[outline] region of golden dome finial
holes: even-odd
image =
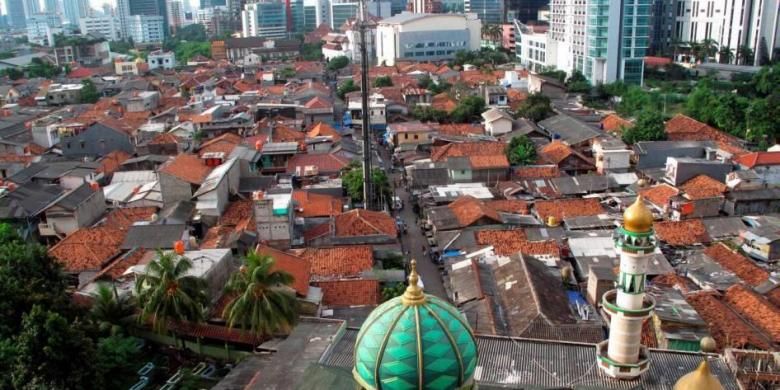
[[[401,299],[403,304],[407,306],[412,305],[419,305],[425,302],[425,296],[422,289],[418,285],[419,280],[419,276],[416,269],[417,264],[416,260],[412,259],[410,263],[410,274],[408,278],[409,283]]]
[[[696,369],[680,378],[675,384],[673,390],[722,390],[723,388],[718,379],[711,372],[707,361],[705,358]]]
[[[645,233],[651,231],[653,226],[653,217],[652,213],[644,203],[642,194],[638,194],[634,203],[625,210],[623,216],[623,226],[625,230],[635,233]]]

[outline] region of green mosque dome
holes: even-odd
[[[418,284],[418,275],[416,271],[416,262],[412,259],[412,268],[409,278],[409,284],[403,296],[392,299],[377,307],[365,321],[358,334],[355,347],[355,366],[353,370],[354,379],[365,389],[391,390],[426,389],[432,390],[447,389],[470,389],[474,387],[473,376],[477,362],[477,349],[475,339],[465,318],[454,307],[440,299],[423,293]]]

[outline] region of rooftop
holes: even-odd
[[[681,221],[662,221],[654,223],[654,227],[655,233],[659,240],[673,246],[687,246],[706,243],[711,240],[701,219],[692,219]]]

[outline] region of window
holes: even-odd
[[[80,148],[83,149],[85,148],[85,141],[81,140],[80,143]]]
[[[415,141],[416,140],[420,139],[419,138],[419,137],[416,133],[414,136]]]

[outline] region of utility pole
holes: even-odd
[[[368,79],[368,55],[366,39],[366,32],[367,24],[365,0],[360,0],[359,4],[360,8],[358,17],[360,42],[361,72],[362,125],[363,145],[363,186],[364,209],[371,210],[373,202],[371,156],[372,152],[371,143],[370,118],[370,114],[368,102],[368,92],[369,88]]]

